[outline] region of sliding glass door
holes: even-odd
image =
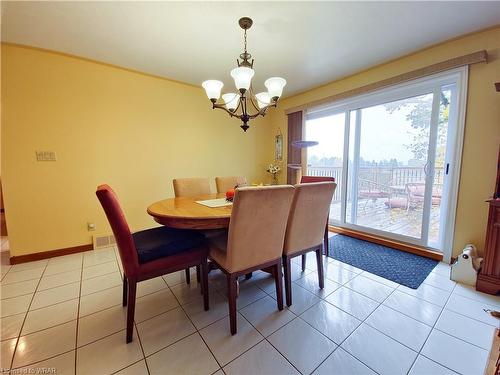
[[[344,158],[343,160],[344,144],[345,113],[339,113],[317,118],[310,118],[306,123],[305,133],[307,139],[324,140],[326,141],[320,141],[318,145],[309,149],[307,155],[308,175],[334,177],[339,186],[342,181]],[[337,189],[334,195],[330,211],[330,220],[337,221],[341,221],[341,190]]]
[[[335,177],[338,185],[331,207],[330,219],[332,224],[424,246],[442,251],[449,240],[452,223],[447,222],[454,213],[456,194],[451,187],[457,183],[460,145],[458,114],[458,95],[464,79],[460,71],[368,95],[308,112],[305,128],[306,140],[317,140],[320,144],[307,150],[307,174]]]

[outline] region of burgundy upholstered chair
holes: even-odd
[[[128,306],[127,315],[127,322],[126,343],[132,342],[137,282],[146,280],[194,266],[200,266],[202,277],[201,284],[204,297],[204,308],[206,312],[209,308],[208,277],[207,261],[208,251],[204,236],[196,231],[159,227],[141,231],[132,234],[114,191],[107,185],[99,185],[96,194],[104,210],[115,237],[124,272],[123,283],[123,306]]]
[[[335,178],[333,177],[317,176],[302,176],[301,179],[301,184],[305,183],[326,182],[335,182]],[[329,232],[328,227],[329,219],[329,215],[328,215],[326,223],[325,231],[324,236],[324,243],[325,255],[328,256],[329,252],[329,240],[328,236]],[[305,271],[306,265],[306,254],[302,254],[302,271]]]

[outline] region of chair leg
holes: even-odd
[[[291,306],[292,304],[292,292],[291,287],[292,289],[291,278],[291,260],[287,255],[283,256],[283,264],[284,270],[285,288],[286,302],[287,306]]]
[[[135,310],[136,296],[136,288],[137,284],[136,280],[132,280],[128,279],[128,303],[127,318],[126,341],[128,343],[132,342],[133,336],[133,326]]]
[[[203,277],[201,271],[200,265],[197,265],[196,268],[196,275],[197,283],[201,285],[200,292],[200,294],[203,294]],[[207,272],[208,274],[208,271]]]
[[[208,274],[208,266],[206,258],[202,263],[201,266],[201,282],[204,304],[204,310],[207,311],[209,310],[209,295]]]
[[[186,268],[185,271],[186,283],[189,284],[190,284],[190,268]]]
[[[329,238],[328,223],[325,229],[324,240],[324,252],[325,256],[329,256]]]
[[[281,259],[274,267],[275,271],[274,273],[276,290],[278,309],[279,311],[283,310],[283,295],[282,274],[282,268]]]
[[[322,251],[322,247],[319,247],[316,251],[316,256],[318,273],[319,285],[320,289],[323,289],[324,287],[324,273],[323,264]]]
[[[236,309],[237,287],[237,277],[232,274],[227,275],[228,289],[228,301],[229,309],[230,323],[230,327],[231,335],[236,334],[237,330],[237,318]]]
[[[123,297],[122,304],[123,306],[127,306],[127,302],[128,288],[128,284],[127,279],[124,273],[123,276]]]
[[[306,266],[306,254],[302,254],[302,272],[305,272]]]

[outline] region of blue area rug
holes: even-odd
[[[329,256],[338,260],[408,287],[416,290],[438,263],[437,261],[424,257],[365,241],[342,235],[335,235],[329,239]]]

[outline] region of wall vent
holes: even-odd
[[[115,235],[106,234],[103,234],[99,235],[94,235],[93,238],[93,244],[94,250],[101,248],[109,247],[114,245],[116,242],[114,236]]]

